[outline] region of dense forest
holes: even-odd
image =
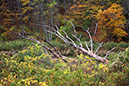
[[[20,86],[24,85],[33,86],[129,86],[129,0],[0,0],[0,86]]]

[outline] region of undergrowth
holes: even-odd
[[[29,46],[29,45],[33,43],[27,40],[21,39],[18,40],[11,41],[1,42],[0,43],[0,51],[8,51],[21,50],[25,47]]]
[[[0,55],[0,85],[9,86],[22,85],[22,86],[26,85],[35,86],[80,86],[128,86],[129,80],[129,63],[128,59],[129,55],[129,48],[128,48],[119,56],[113,59],[115,60],[109,64],[97,63],[99,62],[95,61],[89,57],[82,54],[78,55],[74,61],[69,61],[66,63],[59,59],[54,59],[49,56],[50,55],[45,54],[45,51],[38,45],[34,45],[36,46],[30,46],[23,50],[19,51],[20,52],[10,57],[9,55],[3,54]],[[122,64],[117,64],[119,62]]]

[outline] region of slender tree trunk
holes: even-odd
[[[67,11],[66,4],[66,0],[64,0],[64,4],[65,10],[65,22],[64,26],[66,26],[66,19]]]
[[[53,24],[53,8],[50,8],[51,20],[50,19],[51,23],[52,29],[54,25]],[[49,41],[53,40],[52,39],[52,34],[49,34]]]
[[[68,0],[68,11],[70,12],[70,0]],[[70,13],[69,14],[70,17]]]
[[[43,26],[44,24],[43,31],[44,31],[46,40],[48,41],[47,32],[46,31],[45,22],[44,9],[44,4],[43,2],[42,11],[42,20]]]
[[[77,1],[75,0],[74,1],[74,6],[76,6],[77,5]],[[74,12],[78,11],[77,10],[77,9],[78,8],[74,7]],[[77,20],[76,17],[75,18],[75,22]],[[75,17],[77,15],[74,14]]]
[[[17,0],[15,1],[17,1],[18,9],[19,7],[20,17],[20,21],[22,29],[22,34],[24,37],[25,33],[23,23],[22,18],[21,5],[19,1]]]
[[[60,14],[56,13],[56,17],[55,21],[57,26],[59,26],[59,15]],[[57,4],[57,7],[59,7],[59,0],[56,0]]]

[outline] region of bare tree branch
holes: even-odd
[[[94,33],[93,38],[94,40],[94,36],[95,37],[98,26],[98,22],[97,21]]]
[[[58,33],[60,37],[61,36],[66,42],[70,42],[62,35],[61,35],[59,31],[55,31],[57,32],[57,35]]]
[[[85,30],[88,34],[90,38],[91,48],[91,52],[93,52],[93,41],[91,35],[89,31],[89,27],[88,30]]]
[[[105,60],[107,58],[109,53],[115,49],[117,47],[115,47],[113,48],[107,52],[105,58],[104,56]]]
[[[43,47],[41,48],[44,50],[47,55],[48,55],[48,54],[47,50]],[[34,42],[32,45],[34,45],[35,46]]]
[[[27,35],[32,35],[38,38],[39,39],[40,39],[47,43],[51,46],[52,46],[55,51],[58,55],[58,56],[62,58],[62,56],[51,43],[46,40],[45,40],[42,38],[36,35],[27,33]],[[36,39],[29,36],[31,39],[31,41],[35,42],[36,41],[36,43],[41,44],[41,45],[52,53],[54,52],[49,48],[41,43],[39,43],[41,42],[37,40]],[[29,38],[27,37],[22,37],[25,38]]]
[[[77,36],[77,32],[74,25],[71,21],[67,21],[70,22],[74,30],[75,35]]]
[[[86,41],[85,40],[85,44],[88,51],[90,51],[90,50]]]
[[[81,39],[82,35],[81,36],[80,34],[79,39]]]
[[[57,34],[58,33],[52,32],[47,30],[47,32],[54,34],[61,39],[66,43],[67,43],[67,39],[64,38]]]
[[[59,29],[56,24],[55,26],[57,29],[58,32],[59,30]]]
[[[72,35],[80,42],[80,46],[83,47],[81,42],[79,38],[77,38],[73,33]]]
[[[46,27],[52,30],[52,31],[48,31],[47,29],[47,32],[54,34],[63,40],[65,43],[69,41],[65,38],[65,37],[60,34],[58,30],[56,30],[53,28],[47,25],[44,26]],[[39,26],[43,26],[45,25],[36,24]],[[57,26],[55,27],[58,29],[59,29]],[[55,32],[52,32],[53,30]]]
[[[69,37],[68,37],[67,33],[63,30],[64,34],[65,32],[66,38],[67,38],[72,42],[74,46],[76,46],[75,42]]]
[[[102,62],[105,61],[105,58],[99,56],[97,55],[95,53],[93,53],[93,44],[92,44],[93,41],[92,41],[92,38],[88,30],[85,31],[87,32],[89,35],[90,36],[91,48],[92,50],[91,50],[87,47],[88,50],[84,49],[83,47],[80,47],[78,45],[75,44],[75,42],[70,37],[68,37],[68,34],[65,31],[63,31],[65,34],[67,39],[69,39],[71,42],[68,41],[68,42],[66,42],[68,45],[72,45],[74,47],[84,52],[84,53],[86,53],[91,56],[97,59],[97,60],[102,61]],[[65,37],[61,35],[58,31],[54,30],[54,32],[58,32],[58,34],[60,34],[59,36],[61,36],[65,38]],[[71,42],[73,42],[71,43]],[[60,38],[60,37],[59,37]],[[87,46],[88,46],[88,45]]]
[[[95,50],[95,55],[97,53],[100,48],[101,47],[102,47],[103,42],[101,42],[98,47],[96,51]]]

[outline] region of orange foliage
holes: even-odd
[[[86,25],[86,21],[88,24],[89,22],[87,22],[88,19],[91,19],[93,17],[91,15],[97,14],[98,10],[102,9],[104,7],[99,5],[94,4],[90,3],[93,1],[91,0],[86,0],[88,1],[82,0],[80,0],[75,2],[77,2],[77,4],[73,4],[75,5],[71,6],[70,11],[68,11],[69,16],[67,16],[67,18],[74,19],[75,19],[76,24],[79,25],[85,26]]]
[[[115,39],[113,38],[118,38],[117,42],[118,41],[120,41],[122,37],[126,36],[127,34],[124,30],[125,27],[124,26],[126,22],[126,18],[124,16],[122,12],[123,12],[123,9],[119,4],[113,3],[110,1],[107,2],[107,0],[76,0],[77,4],[73,4],[75,5],[71,6],[70,11],[68,9],[68,14],[70,15],[66,16],[69,19],[74,19],[76,24],[79,25],[89,28],[91,28],[92,32],[94,32],[95,25],[98,20],[99,20],[98,25],[97,33],[96,36],[98,36],[94,39],[98,39],[95,41],[102,41],[106,40],[105,41],[109,40],[110,41]],[[106,8],[109,7],[108,9]],[[102,11],[103,10],[105,11]]]
[[[117,37],[119,42],[122,36],[123,37],[127,35],[127,33],[122,29],[126,28],[124,26],[126,22],[126,20],[123,14],[122,13],[123,8],[119,5],[115,3],[113,3],[111,7],[106,10],[102,11],[103,10],[99,10],[99,12],[96,16],[96,19],[99,19],[98,25],[98,29],[97,36],[102,37],[104,38],[102,39],[98,41],[100,41],[105,39],[105,38],[109,38],[107,39],[111,40],[113,39],[113,37]],[[99,32],[102,30],[103,30],[103,32]]]

